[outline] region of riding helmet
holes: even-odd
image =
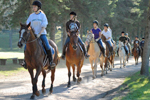
[[[109,27],[108,23],[105,23],[104,26],[108,28]]]
[[[37,6],[41,9],[42,5],[43,4],[39,1],[37,0],[33,2],[32,5],[36,5]]]
[[[134,37],[137,38],[138,38],[138,36]]]
[[[94,23],[92,24],[96,23],[98,26],[99,22],[96,20],[92,22]]]
[[[146,39],[144,37],[141,39]]]
[[[128,36],[128,33],[124,34]]]
[[[76,16],[77,14],[76,13],[72,11],[71,13],[70,11],[70,15],[72,15]]]
[[[126,32],[122,31],[121,34]]]

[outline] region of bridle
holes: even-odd
[[[87,37],[86,40],[89,40],[89,43],[95,43],[95,41],[92,41],[93,37],[91,39]]]
[[[25,42],[25,44],[31,43],[37,40],[38,38],[35,39],[30,41],[26,40],[24,37],[20,37],[21,40],[22,38]],[[28,29],[28,31],[29,31],[29,30]],[[29,39],[29,36],[28,37]]]

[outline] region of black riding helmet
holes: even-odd
[[[105,23],[104,26],[108,28],[109,27],[108,23]]]
[[[99,22],[96,20],[92,22],[94,23],[92,24],[96,23],[98,26]]]
[[[32,5],[34,5],[38,6],[39,9],[41,9],[42,5],[43,4],[39,1],[37,0],[32,3]]]
[[[135,38],[138,38],[138,36],[135,36]]]
[[[76,13],[72,11],[72,13],[71,11],[69,15],[73,15],[76,16],[77,14]]]
[[[121,34],[125,34],[124,30],[123,32],[122,30]]]

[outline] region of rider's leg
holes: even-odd
[[[100,49],[104,57],[105,57],[105,50],[101,39],[100,38],[97,42]]]
[[[112,40],[111,38],[111,42],[114,44],[113,38]]]
[[[119,57],[119,47],[117,50],[117,54]]]
[[[47,39],[46,35],[41,35],[40,38],[44,44],[45,44],[48,57],[50,63],[50,67],[53,68],[57,65],[54,63],[53,64],[53,59],[52,48],[49,44],[48,40]]]
[[[85,48],[84,44],[80,38],[81,37],[78,37],[78,41],[80,44],[84,52],[85,58],[88,58],[89,56],[87,53],[86,49]]]
[[[90,45],[88,45],[87,48],[87,52],[88,52]]]
[[[111,54],[112,56],[113,52],[113,47],[111,43],[111,41],[106,41],[106,42],[107,47],[108,45],[109,51],[110,52],[108,56],[109,58]]]
[[[126,52],[127,56],[128,54],[128,48],[125,44],[124,48]]]
[[[71,38],[67,37],[66,41],[63,47],[62,55],[61,58],[64,59],[65,59],[66,48],[68,43],[70,42],[70,39]]]
[[[27,64],[26,66],[25,58],[24,60],[21,64],[26,70],[27,68]],[[24,53],[25,55],[26,46],[25,44],[24,49]]]

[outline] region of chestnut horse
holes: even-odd
[[[48,59],[47,58],[45,53],[44,52],[42,45],[41,46],[40,42],[38,38],[37,39],[34,33],[34,31],[30,26],[30,22],[28,25],[19,23],[21,27],[19,33],[20,33],[19,35],[20,39],[19,40],[18,45],[20,48],[24,45],[22,44],[26,44],[25,57],[25,59],[28,71],[30,73],[32,85],[33,95],[32,93],[31,99],[34,99],[36,94],[36,96],[37,96],[41,95],[40,94],[37,87],[38,76],[39,76],[42,71],[43,76],[42,87],[42,93],[44,94],[46,92],[45,87],[45,82],[46,72],[50,66],[49,63]],[[53,47],[55,53],[54,54],[53,58],[54,58],[53,62],[57,65],[59,60],[58,53],[58,49],[56,45],[53,41],[49,40],[49,44]],[[49,90],[50,93],[54,92],[53,91],[53,84],[55,76],[55,71],[56,65],[55,67],[52,71],[51,69],[51,86]],[[36,73],[35,76],[33,70],[36,69]]]
[[[133,49],[132,48],[132,53],[134,57],[135,61],[135,65],[138,65],[138,60],[140,55],[140,51],[139,44],[135,43]]]
[[[70,43],[68,43],[68,47],[66,51],[66,64],[68,71],[68,76],[69,80],[68,81],[68,85],[66,86],[70,87],[71,85],[70,79],[71,75],[70,66],[72,66],[73,72],[73,79],[74,83],[76,81],[75,72],[75,64],[77,67],[77,72],[78,82],[82,81],[81,80],[80,73],[81,75],[81,69],[83,65],[84,59],[84,55],[82,51],[79,43],[78,42],[78,38],[77,34],[76,36],[77,32],[69,32],[70,34]]]
[[[115,51],[113,49],[113,55],[112,55],[108,58],[109,53],[109,49],[107,45],[106,48],[105,52],[106,54],[105,61],[105,66],[106,73],[107,75],[107,70],[108,66],[111,72],[112,71],[112,67],[114,67],[114,62],[115,52],[114,54]],[[102,33],[101,38],[104,43],[105,43],[106,39],[106,38]]]

